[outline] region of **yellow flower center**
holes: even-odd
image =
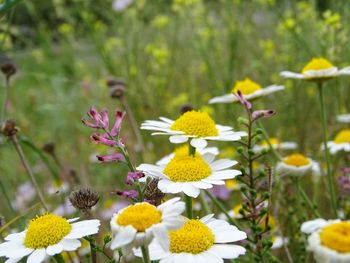
[[[303,74],[308,71],[313,70],[323,70],[328,69],[334,67],[334,65],[332,64],[327,60],[323,58],[313,58],[311,61],[306,64],[302,70],[302,72]]]
[[[346,143],[350,143],[350,129],[345,129],[347,130],[343,130],[338,133],[335,138],[334,141],[337,144]]]
[[[233,179],[229,179],[231,180],[227,180],[226,179],[225,184],[228,189],[234,190],[239,188],[239,184],[237,180]]]
[[[269,214],[268,220],[268,224],[271,230],[275,229],[276,227],[276,222],[274,218],[275,217],[273,217],[270,215]],[[263,230],[265,230],[267,221],[267,216],[264,216],[262,219],[262,220],[260,224],[260,226],[261,226]]]
[[[188,144],[184,144],[184,145],[179,147],[175,149],[174,154],[175,157],[179,157],[188,156],[189,154],[189,148]],[[195,154],[198,155],[199,153],[198,154],[197,150]]]
[[[289,155],[283,162],[288,165],[300,167],[300,166],[304,166],[310,164],[310,161],[303,155],[298,153],[294,153],[294,154]]]
[[[179,182],[187,182],[198,181],[202,179],[206,178],[211,175],[211,169],[208,164],[204,161],[200,155],[192,156],[181,156],[175,157],[168,163],[163,172],[172,180],[170,181]]]
[[[320,235],[321,244],[329,248],[337,251],[341,253],[346,253],[350,252],[350,223],[346,222],[342,222],[333,224],[327,226],[321,230]]]
[[[187,135],[193,135],[197,137],[218,136],[218,131],[215,125],[215,123],[211,118],[206,112],[188,111],[182,115],[171,125],[170,129],[184,132]]]
[[[137,203],[126,208],[119,216],[117,220],[117,223],[122,226],[126,226],[131,225],[139,232],[144,232],[148,228],[155,224],[160,223],[162,215],[160,211],[154,206],[148,203]]]
[[[59,243],[65,236],[69,234],[71,230],[71,226],[65,218],[49,213],[41,216],[38,216],[30,221],[26,233],[24,243],[25,247],[34,249],[45,248],[51,245]]]
[[[276,138],[270,138],[269,141],[264,140],[261,144],[262,147],[267,147],[269,146],[268,142],[273,146],[275,146],[279,144],[281,142]]]
[[[244,79],[246,80],[241,81],[237,81],[232,90],[232,93],[237,93],[239,89],[241,91],[243,95],[248,95],[253,93],[263,88],[257,83],[253,81],[248,78]]]
[[[200,221],[195,219],[191,219],[186,222],[181,228],[177,230],[169,231],[170,241],[170,248],[169,250],[173,253],[185,253],[198,254],[209,249],[214,243],[215,237],[210,228]]]
[[[234,215],[240,215],[239,211],[243,208],[243,205],[241,204],[239,204],[233,207],[233,211]]]

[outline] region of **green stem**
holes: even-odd
[[[270,138],[266,130],[263,125],[260,121],[257,121],[257,126],[262,130],[262,134],[270,149],[276,158],[277,160],[281,160],[282,159],[280,155],[277,151],[273,146],[270,141]]]
[[[5,121],[6,112],[6,108],[8,99],[9,89],[9,77],[6,77],[5,85],[4,89],[3,102],[1,110],[0,120],[0,124],[3,121]]]
[[[230,224],[237,226],[237,222],[234,221],[228,213],[226,209],[223,205],[212,193],[207,190],[204,190],[207,195],[217,207],[226,217]]]
[[[192,197],[188,196],[185,194],[184,193],[184,198],[186,206],[186,214],[189,219],[192,219],[193,217],[192,202]]]
[[[197,149],[190,144],[191,140],[189,140],[189,145],[188,143],[189,151],[189,155],[191,156],[195,156],[196,150]]]
[[[142,246],[141,249],[144,263],[151,263],[150,258],[149,251],[147,246]]]
[[[91,239],[89,239],[90,246],[91,260],[92,263],[97,263],[96,245],[96,243],[94,237],[91,237]]]
[[[53,256],[54,258],[57,263],[65,263],[65,262],[62,256],[60,255],[62,254],[57,254]]]
[[[316,216],[320,218],[321,218],[321,216],[315,207],[313,203],[309,198],[300,184],[300,179],[299,181],[298,175],[296,179],[295,177],[295,183],[298,190],[304,200],[311,209],[315,215]]]
[[[322,82],[318,82],[318,87],[320,103],[321,115],[321,119],[323,135],[324,151],[324,156],[326,161],[327,173],[328,185],[330,193],[331,199],[331,205],[334,218],[337,218],[336,197],[334,183],[332,174],[330,161],[329,150],[327,146],[327,121],[326,117],[324,99],[323,90],[323,86]]]
[[[200,202],[201,204],[201,208],[204,209],[205,213],[208,214],[212,213],[212,212],[209,206],[208,205],[207,200],[205,200],[205,196],[203,192],[202,191],[199,197]]]

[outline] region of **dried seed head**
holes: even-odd
[[[159,180],[157,179],[152,179],[152,180],[148,182],[147,187],[144,193],[144,196],[145,200],[146,200],[154,205],[159,206],[157,205],[161,204],[162,199],[165,197],[165,194],[159,190],[157,186]]]
[[[6,57],[1,57],[0,60],[0,68],[2,73],[8,78],[15,74],[17,70],[17,69],[13,61]]]
[[[193,106],[189,104],[186,104],[182,105],[180,109],[180,113],[181,115],[189,111],[190,111],[194,110]]]
[[[99,200],[99,196],[97,192],[95,192],[88,188],[81,188],[83,189],[76,190],[70,193],[69,199],[72,205],[77,209],[81,211],[86,215],[89,216],[91,208],[96,205]]]
[[[126,84],[123,80],[115,78],[112,77],[112,78],[107,79],[106,83],[110,90],[110,94],[111,98],[122,98],[126,90]]]
[[[9,137],[16,134],[19,130],[20,129],[16,126],[16,122],[13,120],[7,120],[1,124],[0,128],[0,132],[4,134],[5,136],[9,136]]]
[[[49,154],[51,155],[55,155],[55,144],[51,142],[44,144],[42,148],[43,150],[44,151]]]

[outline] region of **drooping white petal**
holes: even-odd
[[[27,260],[27,263],[39,263],[43,262],[46,256],[45,248],[41,248],[43,249],[37,249],[31,254],[30,255]]]
[[[14,250],[8,250],[4,256],[11,258],[15,258],[24,257],[28,255],[34,251],[35,250],[31,248],[27,248],[23,246],[21,247],[19,247]]]
[[[170,136],[169,139],[171,143],[178,144],[183,143],[188,141],[188,137],[183,135],[172,135],[174,136]]]
[[[226,179],[232,179],[236,177],[236,176],[241,174],[241,171],[233,169],[226,169],[228,170],[217,171],[213,172],[212,175],[205,179],[223,180]]]
[[[81,242],[77,239],[63,239],[60,243],[62,244],[64,252],[65,251],[75,251],[77,249],[81,246]]]
[[[183,192],[187,195],[194,198],[198,197],[199,193],[200,195],[200,190],[192,185],[192,183],[185,183],[183,187]]]
[[[5,238],[6,241],[19,241],[24,240],[25,236],[25,233],[27,232],[23,231],[22,232],[16,233],[11,234],[6,237]]]
[[[52,256],[53,255],[61,253],[63,250],[63,245],[60,243],[58,243],[47,247],[46,250],[46,252],[47,254]]]
[[[294,78],[299,79],[303,79],[306,77],[303,74],[291,72],[289,71],[282,71],[280,74],[280,76],[287,78]]]
[[[205,216],[200,219],[201,222],[206,224],[208,222],[213,218],[214,214],[209,214]]]
[[[309,234],[323,227],[327,224],[327,221],[321,218],[319,218],[317,219],[305,222],[301,225],[301,231],[307,234]]]
[[[218,244],[216,244],[211,247],[210,252],[212,252],[216,254],[225,259],[233,259],[245,254],[246,253],[246,249],[244,247],[236,245]]]
[[[222,103],[230,103],[236,101],[238,101],[238,98],[233,94],[226,94],[224,95],[215,97],[209,100],[209,104]]]
[[[219,159],[221,160],[217,160],[213,162],[212,162],[210,166],[212,170],[218,171],[221,170],[231,167],[237,164],[238,162],[234,160],[224,159]]]
[[[205,139],[201,138],[196,138],[192,139],[190,143],[192,147],[193,146],[195,148],[202,149],[206,147],[207,145],[207,141]]]
[[[131,226],[129,225],[130,226],[122,227],[121,227],[118,233],[117,233],[112,241],[111,245],[111,249],[113,250],[122,246],[130,243],[134,239],[137,232],[137,230]]]
[[[163,247],[164,250],[167,250],[169,247],[170,243],[169,236],[167,228],[164,225],[160,224],[156,224],[152,229],[152,233],[153,231],[154,236],[162,247]]]

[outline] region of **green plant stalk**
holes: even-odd
[[[144,263],[151,263],[150,258],[149,251],[147,246],[142,246],[141,249]]]
[[[0,188],[5,198],[7,204],[9,208],[14,215],[16,215],[16,212],[13,207],[11,203],[11,201],[7,192],[6,188],[1,180],[0,181]]]
[[[6,108],[8,100],[9,88],[9,77],[6,77],[4,89],[3,102],[1,110],[0,121],[0,123],[4,121],[5,121],[6,112]]]
[[[257,122],[257,126],[262,130],[262,134],[269,147],[269,148],[272,152],[276,158],[276,159],[280,161],[282,159],[280,155],[277,151],[273,146],[270,141],[270,138],[267,132],[262,123],[258,120]]]
[[[14,7],[22,1],[20,0],[9,0],[5,1],[5,3],[1,4],[0,5],[0,17],[7,13],[10,9]]]
[[[206,214],[208,214],[212,213],[212,212],[209,206],[208,205],[206,199],[205,201],[205,196],[203,192],[201,192],[199,198],[201,205],[201,206],[204,210]]]
[[[188,196],[189,195],[184,194],[184,199],[186,207],[186,214],[189,219],[192,219],[193,217],[192,201],[192,197]]]
[[[327,120],[326,118],[325,107],[323,89],[323,84],[322,82],[318,82],[318,88],[320,104],[321,116],[321,121],[323,134],[324,152],[324,157],[326,162],[328,185],[330,193],[331,200],[331,204],[333,216],[335,219],[337,216],[336,196],[335,191],[334,182],[331,169],[331,165],[329,153],[329,150],[327,146]]]
[[[321,216],[317,210],[314,206],[313,202],[311,201],[300,184],[300,181],[298,175],[296,179],[295,177],[295,183],[297,188],[303,199],[307,204],[315,215],[316,216],[319,218],[321,218]]]
[[[65,262],[62,256],[60,255],[62,254],[57,254],[53,256],[54,258],[57,263],[65,263]]]

